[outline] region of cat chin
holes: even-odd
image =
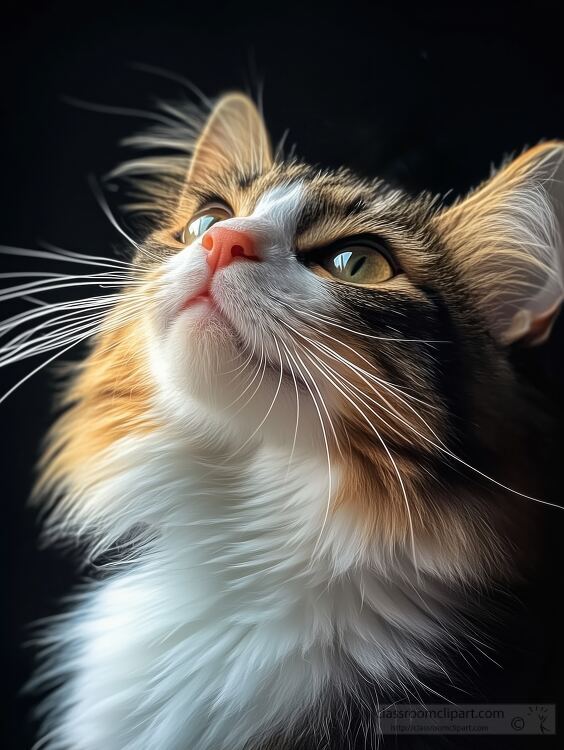
[[[216,391],[220,385],[225,385],[228,371],[236,368],[241,355],[236,340],[236,334],[216,308],[206,299],[198,299],[191,304],[182,308],[162,335],[157,335],[150,345],[158,379],[170,380],[179,390],[189,392],[196,396],[210,394]]]
[[[295,443],[296,450],[325,451],[319,414],[306,387],[285,371],[251,354],[250,349],[242,344],[235,330],[213,304],[206,300],[198,300],[179,313],[165,335],[152,339],[149,345],[149,358],[152,375],[158,387],[159,400],[172,418],[190,425],[195,411],[199,416],[205,415],[222,430],[233,431],[244,440],[255,438],[285,449]],[[299,431],[295,426],[299,419]]]

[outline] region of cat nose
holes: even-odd
[[[259,261],[260,259],[256,252],[254,239],[249,233],[227,227],[213,226],[202,235],[201,244],[208,253],[207,261],[212,273],[227,266],[237,258]]]

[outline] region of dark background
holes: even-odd
[[[555,6],[530,3],[528,9],[455,5],[448,9],[411,8],[393,2],[383,6],[324,5],[181,3],[175,5],[157,0],[107,6],[57,2],[4,6],[0,22],[0,192],[0,244],[36,248],[41,241],[96,254],[111,254],[119,239],[97,205],[86,177],[104,174],[127,155],[117,142],[145,124],[136,118],[83,111],[64,102],[63,95],[116,107],[152,108],[155,98],[177,98],[184,93],[180,85],[129,67],[134,62],[156,65],[187,77],[212,97],[233,86],[254,92],[263,83],[265,115],[276,140],[290,127],[289,140],[307,160],[333,166],[346,164],[364,173],[383,175],[414,191],[425,189],[455,195],[483,179],[504,156],[544,138],[564,138],[564,28]],[[28,700],[15,697],[29,673],[32,651],[22,648],[28,623],[58,610],[58,601],[76,579],[71,557],[38,548],[38,522],[27,503],[39,441],[50,420],[52,375],[41,373],[0,406],[0,503],[4,584],[2,687],[2,748],[30,748],[33,736]],[[541,559],[529,584],[515,590],[513,613],[496,634],[499,666],[480,664],[473,697],[499,702],[557,702],[562,680],[562,630],[558,616],[562,569],[562,513],[545,509]],[[560,323],[551,344],[525,358],[524,366],[559,411],[564,326]],[[2,393],[29,369],[29,365],[1,371]],[[18,259],[19,268],[33,270],[33,261]],[[562,494],[557,480],[552,499],[560,503]],[[111,193],[108,200],[117,208],[121,195]],[[15,265],[0,255],[2,271]],[[0,319],[14,311],[5,306]],[[519,747],[533,746],[525,738]]]

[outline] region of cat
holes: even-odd
[[[153,130],[134,142],[162,153],[126,163],[114,175],[134,181],[134,207],[152,223],[129,261],[108,261],[107,280],[122,289],[89,313],[94,322],[63,343],[93,336],[89,353],[75,371],[43,456],[36,495],[47,509],[47,540],[78,542],[86,563],[97,561],[98,576],[84,586],[44,633],[45,653],[34,686],[46,691],[41,747],[80,750],[238,750],[354,746],[346,718],[350,704],[364,711],[362,746],[379,746],[377,711],[364,698],[396,693],[410,697],[432,675],[440,680],[450,651],[470,649],[471,598],[511,579],[526,553],[522,530],[543,483],[530,441],[541,418],[538,404],[512,366],[510,349],[545,342],[560,308],[563,293],[564,143],[544,142],[506,163],[473,193],[449,205],[430,195],[411,196],[378,180],[359,177],[347,169],[327,170],[273,151],[261,113],[245,94],[227,93],[205,111],[168,107]]]

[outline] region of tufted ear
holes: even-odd
[[[457,261],[489,324],[493,335],[502,345],[519,341],[530,345],[543,343],[547,339],[564,297],[564,142],[548,142],[536,146],[505,166],[473,193],[438,214],[435,219],[438,228],[448,245],[457,255]]]
[[[221,97],[212,111],[196,144],[189,171],[188,180],[197,183],[206,183],[215,175],[225,171],[235,169],[244,174],[261,172],[272,164],[272,158],[270,140],[263,120],[254,103],[246,95],[235,92]]]

